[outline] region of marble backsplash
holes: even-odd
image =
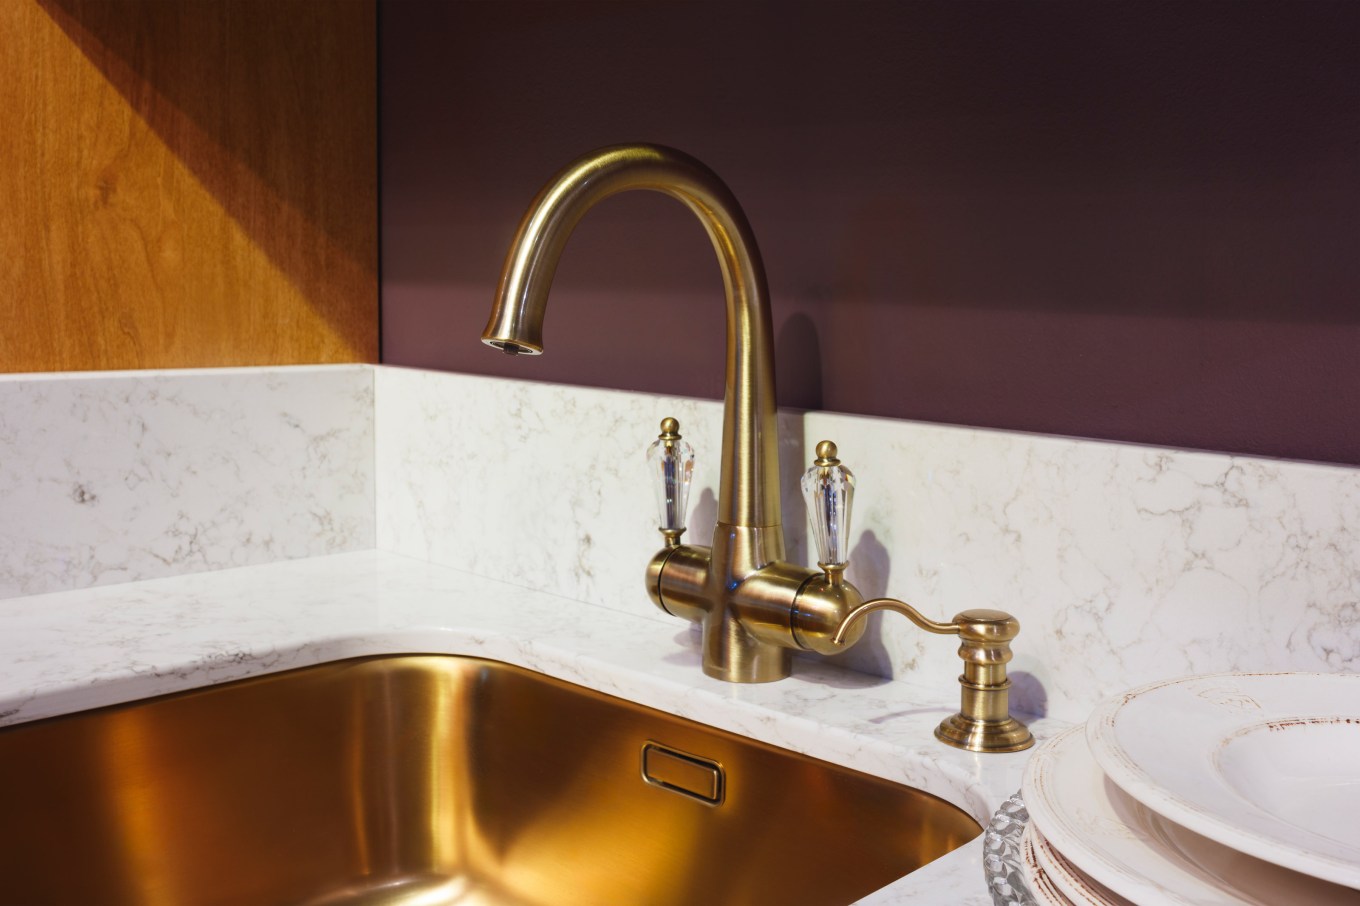
[[[602,606],[672,625],[677,647],[696,644],[689,626],[654,609],[642,587],[644,565],[660,544],[644,453],[664,416],[676,416],[698,455],[687,542],[707,543],[716,510],[721,403],[385,367],[340,366],[0,378],[0,599],[374,547],[560,595],[563,607]],[[1182,674],[1226,670],[1360,670],[1360,470],[816,412],[783,412],[780,418],[785,520],[791,560],[813,562],[797,481],[819,439],[834,439],[857,480],[850,577],[866,594],[900,596],[935,618],[976,606],[1009,609],[1023,622],[1013,667],[1016,701],[1027,709],[1074,721],[1105,696],[1140,683]],[[876,616],[863,642],[839,660],[868,673],[949,684],[959,670],[953,643],[888,614]]]
[[[812,562],[796,476],[810,464],[817,440],[832,438],[857,478],[850,577],[866,594],[900,596],[936,618],[976,606],[1013,611],[1023,623],[1013,666],[1016,700],[1029,710],[1076,721],[1105,696],[1147,681],[1183,674],[1227,670],[1360,671],[1360,470],[1338,467],[822,413],[781,413],[784,509],[791,558]],[[682,645],[684,625],[655,610],[642,588],[643,567],[660,543],[643,455],[663,416],[674,415],[698,454],[687,541],[707,544],[715,509],[722,406],[717,402],[379,367],[376,374],[378,547],[579,600],[674,623]],[[959,672],[954,644],[887,614],[842,661],[860,670],[902,678],[951,678]]]
[[[0,380],[0,598],[79,588],[370,548],[374,545],[373,371],[367,366],[314,367],[6,376]]]

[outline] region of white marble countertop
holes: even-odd
[[[390,553],[365,551],[0,601],[0,726],[349,657],[406,652],[462,654],[502,661],[931,792],[962,807],[984,825],[999,803],[1018,788],[1027,753],[982,756],[954,750],[934,741],[932,728],[959,703],[954,677],[931,677],[927,684],[891,681],[809,660],[798,660],[793,678],[769,685],[731,685],[705,677],[700,670],[696,634],[659,613],[653,620],[576,602]],[[979,839],[861,901],[876,904],[908,903],[987,906]],[[1042,739],[1061,729],[1055,721],[1039,720],[1032,727]]]

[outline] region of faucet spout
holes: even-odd
[[[802,486],[817,521],[820,572],[785,561],[781,515],[772,328],[763,264],[750,226],[733,194],[712,170],[680,151],[653,145],[618,145],[587,154],[560,171],[536,197],[521,222],[506,260],[483,342],[513,355],[542,353],[547,296],[560,256],[576,224],[598,201],[632,188],[662,192],[680,201],[699,219],[715,248],[726,292],[726,374],[718,515],[711,546],[682,544],[685,481],[676,476],[692,462],[692,451],[681,456],[677,422],[668,417],[648,459],[660,449],[663,548],[648,562],[644,581],[651,600],[667,614],[701,624],[703,671],[728,682],[770,682],[789,676],[794,651],[832,655],[856,643],[864,633],[867,613],[886,608],[904,613],[927,632],[960,635],[966,664],[962,710],[936,732],[943,741],[978,751],[1014,751],[1032,742],[1027,730],[1007,714],[1005,666],[1019,624],[1005,612],[965,610],[950,624],[932,622],[906,603],[887,598],[868,601],[844,576],[854,476],[840,464],[834,443],[823,441]]]
[[[505,263],[483,342],[512,354],[538,355],[543,349],[542,328],[549,288],[559,259],[574,227],[593,205],[616,193],[636,189],[658,191],[679,200],[700,220],[716,252],[726,293],[725,397],[717,517],[711,546],[679,544],[677,531],[648,563],[645,581],[649,596],[664,612],[702,625],[702,667],[708,675],[732,682],[769,682],[790,675],[793,651],[837,652],[830,636],[863,598],[848,582],[826,580],[816,571],[785,561],[781,514],[772,325],[763,266],[751,227],[731,191],[709,168],[680,151],[653,145],[619,145],[589,153],[560,171],[539,193],[522,219]],[[849,628],[842,643],[851,645],[863,632],[862,620]]]
[[[557,174],[536,197],[518,227],[500,278],[493,309],[481,341],[510,354],[538,355],[543,351],[543,324],[549,288],[561,254],[576,224],[597,202],[620,192],[639,188],[664,193],[682,202],[703,224],[717,255],[726,292],[726,378],[717,535],[731,529],[756,530],[759,542],[743,544],[745,569],[757,569],[783,556],[780,503],[772,328],[764,271],[756,241],[740,205],[721,179],[703,164],[682,152],[656,145],[632,144],[606,147],[579,158]]]

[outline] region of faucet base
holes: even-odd
[[[774,682],[788,677],[791,673],[791,659],[786,652],[777,650],[774,658],[755,658],[746,660],[739,670],[725,670],[716,665],[705,662],[702,667],[705,675],[727,682],[751,684]]]
[[[792,650],[752,638],[738,620],[720,613],[713,613],[704,622],[702,668],[706,675],[726,682],[745,683],[762,683],[780,680],[791,674]]]

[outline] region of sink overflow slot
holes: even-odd
[[[682,752],[655,742],[649,741],[642,746],[641,770],[643,779],[648,783],[689,797],[709,805],[721,805],[725,794],[725,772],[718,762]]]

